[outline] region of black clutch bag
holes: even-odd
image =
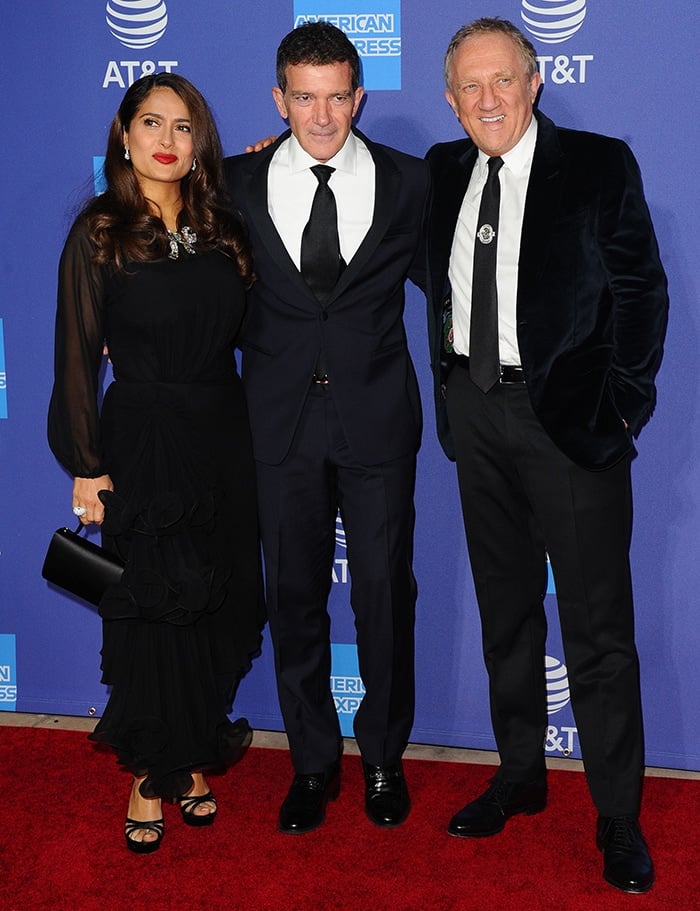
[[[65,527],[56,530],[51,539],[42,569],[42,577],[52,583],[96,606],[107,588],[119,582],[124,569],[124,562],[116,555],[105,550],[79,534]],[[78,531],[84,526],[80,525]]]

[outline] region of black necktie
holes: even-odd
[[[488,160],[489,174],[483,190],[478,218],[474,249],[470,335],[469,371],[471,379],[485,393],[498,381],[500,374],[496,272],[497,237],[500,201],[500,186],[498,173],[504,161],[499,157],[493,157]]]
[[[301,242],[301,271],[304,278],[321,304],[325,303],[336,284],[344,265],[341,258],[337,221],[337,211],[335,197],[327,182],[335,169],[326,165],[317,165],[310,168],[319,182],[313,200],[309,220],[304,229]]]

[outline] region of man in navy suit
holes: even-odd
[[[629,560],[632,514],[630,464],[635,452],[633,441],[652,414],[667,317],[666,283],[636,161],[623,141],[560,128],[534,109],[541,84],[534,47],[520,31],[503,19],[480,19],[461,29],[452,40],[445,59],[446,97],[470,138],[433,146],[429,153],[434,197],[428,233],[429,321],[439,434],[447,455],[456,460],[463,516],[481,620],[493,726],[501,764],[489,788],[453,817],[448,832],[461,837],[489,836],[501,831],[510,816],[543,811],[547,793],[543,745],[546,731],[545,644],[546,552],[551,559],[571,694],[589,788],[598,811],[597,844],[604,854],[604,878],[626,892],[645,892],[653,883],[653,867],[638,821],[643,765],[642,718]],[[496,243],[495,381],[483,384],[479,375],[488,332],[478,332],[472,315],[489,296],[476,250],[481,244]],[[482,189],[494,168],[501,198],[496,230],[480,221]]]
[[[323,823],[327,801],[337,796],[342,739],[330,686],[329,596],[334,552],[336,514],[340,511],[346,535],[360,671],[366,692],[355,719],[355,735],[364,761],[366,813],[377,826],[396,826],[407,817],[410,804],[401,764],[414,713],[414,624],[416,585],[412,570],[415,467],[422,425],[419,393],[403,326],[404,283],[422,237],[429,192],[429,170],[425,162],[370,141],[351,125],[363,95],[357,51],[341,30],[323,22],[304,25],[285,37],[278,48],[275,104],[291,128],[267,149],[225,160],[225,168],[232,204],[243,212],[252,242],[257,279],[250,294],[247,319],[241,336],[242,374],[248,400],[257,469],[268,605],[280,702],[296,776],[278,815],[281,832],[307,832]],[[330,291],[321,294],[303,269],[302,242],[316,192],[318,164],[332,168],[328,182],[337,207],[338,277]]]

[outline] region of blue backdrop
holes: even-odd
[[[57,260],[76,208],[91,193],[110,122],[126,87],[141,74],[169,68],[188,77],[202,90],[215,111],[227,154],[283,127],[271,101],[276,44],[292,26],[310,16],[330,18],[347,31],[362,53],[368,98],[360,116],[360,128],[372,138],[422,156],[433,142],[458,138],[462,131],[443,97],[442,58],[450,38],[460,25],[479,15],[503,15],[531,31],[545,84],[540,106],[556,123],[623,137],[638,156],[670,284],[672,313],[656,414],[642,435],[633,474],[636,499],[633,561],[649,764],[700,770],[698,631],[700,481],[697,347],[700,222],[695,161],[698,114],[695,65],[700,8],[697,0],[650,4],[629,0],[272,0],[17,0],[3,3],[2,107],[4,131],[0,169],[3,216],[0,229],[0,503],[0,710],[99,715],[106,698],[99,680],[100,619],[82,604],[49,587],[39,575],[49,535],[56,526],[71,523],[71,481],[54,462],[45,442],[45,413],[50,392]],[[416,572],[420,589],[417,625],[417,709],[413,741],[493,749],[477,618],[459,511],[454,467],[441,454],[434,435],[423,298],[409,287],[406,322],[424,396],[426,424],[417,485]],[[332,602],[334,654],[333,689],[346,733],[363,690],[357,672],[343,533],[339,524]],[[549,596],[550,717],[546,748],[551,755],[581,755],[568,699],[554,599]],[[281,729],[267,638],[262,655],[242,685],[235,709],[260,728]]]

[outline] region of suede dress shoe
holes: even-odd
[[[467,805],[452,818],[448,827],[448,834],[459,837],[487,837],[501,832],[509,818],[517,814],[533,815],[545,810],[547,798],[547,787],[544,778],[522,783],[494,778],[485,793]]]
[[[324,821],[327,802],[336,799],[339,793],[340,783],[339,767],[335,766],[324,773],[296,774],[288,793],[280,809],[278,824],[279,831],[289,834],[302,834],[318,828]]]
[[[363,761],[363,768],[365,779],[365,810],[368,817],[375,825],[387,828],[398,826],[406,819],[410,811],[410,800],[401,765],[400,763],[389,766],[374,766]]]
[[[603,851],[604,865],[603,877],[611,885],[625,892],[632,893],[643,893],[648,891],[654,883],[654,868],[636,816],[605,817],[598,816],[596,840],[599,850]]]

